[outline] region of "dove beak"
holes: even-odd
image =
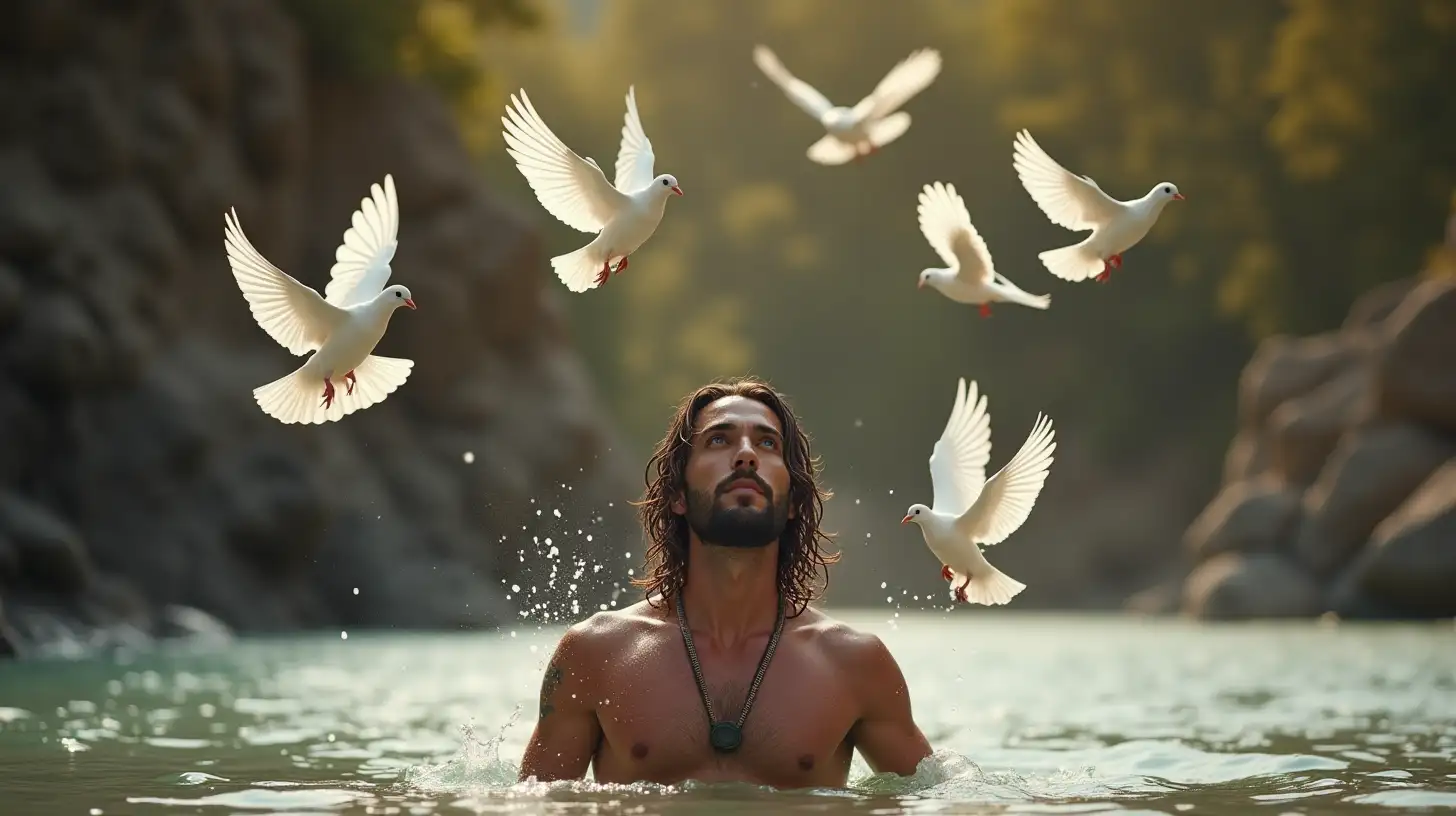
[[[917,289],[923,289],[925,284],[924,279],[917,279]]]
[[[674,186],[670,189],[678,196],[684,196],[683,192],[679,186]]]
[[[407,298],[404,302],[406,306],[413,310],[417,308],[415,303],[412,298]]]
[[[908,514],[903,517],[901,524],[905,524],[911,522],[912,516]]]
[[[1175,193],[1173,197],[1174,200],[1185,200],[1186,197],[1181,193]]]

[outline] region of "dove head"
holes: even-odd
[[[928,286],[934,288],[938,288],[941,283],[952,274],[949,270],[937,268],[925,268],[920,274],[917,283],[917,288],[922,289]]]
[[[931,513],[930,508],[925,505],[920,503],[916,503],[911,505],[907,510],[906,514],[902,520],[902,524],[909,523],[921,524],[929,518]]]
[[[1179,192],[1177,186],[1169,182],[1160,182],[1152,191],[1150,195],[1154,200],[1161,204],[1165,204],[1169,201],[1174,200],[1185,200],[1185,196]]]
[[[668,174],[660,174],[653,181],[654,188],[664,195],[670,192],[680,196],[684,195],[675,176]]]
[[[406,306],[411,309],[417,309],[416,305],[412,298],[410,290],[405,286],[396,284],[388,287],[381,293],[380,298],[384,299],[386,303],[391,304],[391,310],[400,306]]]

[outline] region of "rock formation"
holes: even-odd
[[[1386,283],[1358,300],[1339,330],[1307,338],[1274,337],[1260,345],[1239,383],[1239,430],[1228,451],[1222,490],[1187,530],[1184,544],[1194,567],[1180,588],[1183,611],[1206,618],[1313,616],[1331,612],[1343,617],[1456,617],[1456,277]]]
[[[550,272],[534,235],[496,203],[471,165],[445,104],[431,89],[399,79],[351,82],[312,75],[296,27],[273,3],[255,0],[89,3],[26,0],[0,16],[0,349],[0,652],[27,654],[63,643],[109,643],[180,630],[234,628],[491,626],[533,604],[538,616],[604,600],[605,590],[574,564],[635,547],[626,500],[641,484],[615,458],[613,436],[566,334]],[[409,382],[381,405],[324,426],[283,426],[260,412],[250,391],[300,364],[255,326],[223,254],[223,212],[234,206],[253,243],[277,265],[321,291],[351,211],[387,171],[396,177],[402,212],[394,279],[408,284],[421,308],[397,314],[379,352],[417,361]],[[511,582],[537,591],[507,602]]]

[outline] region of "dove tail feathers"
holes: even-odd
[[[1085,248],[1084,244],[1076,244],[1042,252],[1038,255],[1049,272],[1062,279],[1073,282],[1079,282],[1100,274],[1103,270],[1103,261]]]
[[[857,153],[855,146],[831,134],[827,134],[807,148],[806,155],[810,160],[823,165],[839,165],[848,162],[856,157]]]
[[[323,406],[324,382],[322,378],[305,372],[306,365],[279,379],[255,389],[253,394],[263,412],[285,424],[320,424],[338,419],[381,402],[407,381],[414,364],[411,360],[370,355],[354,370],[355,380],[352,395],[342,375],[336,375],[332,380],[335,390],[334,400],[328,408]]]
[[[985,605],[1004,605],[1025,589],[1025,585],[1002,572],[990,564],[985,564],[985,572],[973,577],[965,589],[965,595],[968,602]]]
[[[563,284],[573,293],[581,293],[598,287],[597,278],[604,263],[592,250],[592,245],[588,244],[573,252],[553,257],[551,263],[553,269]]]
[[[1036,309],[1045,310],[1049,308],[1051,301],[1051,294],[1033,295],[1019,289],[1012,288],[1003,295],[1010,302]]]

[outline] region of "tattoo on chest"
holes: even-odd
[[[554,711],[554,707],[550,701],[562,678],[562,670],[554,664],[550,664],[546,670],[544,676],[540,694],[539,711],[539,718],[544,718]]]

